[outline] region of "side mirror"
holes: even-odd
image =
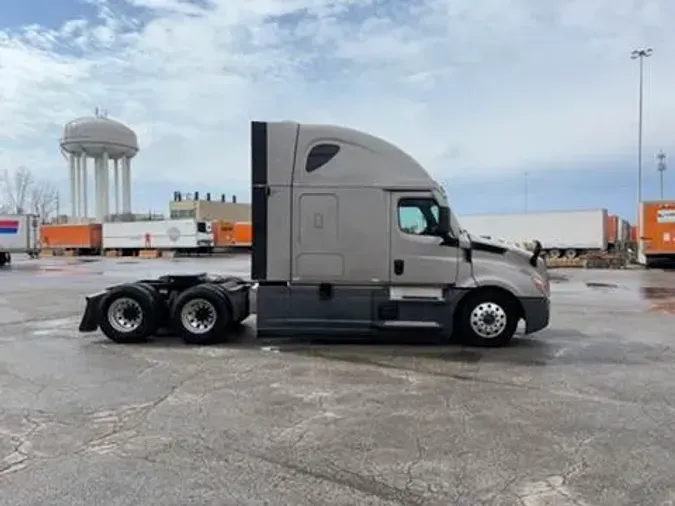
[[[450,223],[450,211],[448,207],[440,207],[439,210],[438,226],[437,228],[439,235],[445,235],[449,234],[451,230]]]

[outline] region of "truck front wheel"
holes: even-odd
[[[509,295],[497,290],[483,290],[467,296],[458,309],[456,324],[456,331],[463,343],[471,346],[494,347],[504,346],[508,344],[516,331],[520,315],[519,309],[516,301]]]

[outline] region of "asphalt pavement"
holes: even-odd
[[[189,347],[170,337],[143,345],[117,346],[98,334],[78,334],[77,327],[86,294],[122,280],[190,271],[248,275],[248,258],[237,256],[221,259],[130,260],[118,259],[47,259],[19,262],[0,272],[0,506],[135,506],[244,505],[561,506],[675,505],[675,272],[560,270],[554,272],[552,326],[537,334],[517,338],[509,348],[484,350],[430,342],[422,335],[413,342],[260,342],[246,329],[229,343],[210,347]]]

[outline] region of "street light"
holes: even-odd
[[[643,99],[644,77],[644,59],[651,56],[653,52],[652,48],[644,48],[631,51],[631,60],[639,59],[639,100],[638,133],[638,173],[637,189],[638,207],[640,202],[642,202],[642,167],[643,119]]]
[[[666,163],[666,157],[665,153],[661,152],[657,155],[658,162],[657,165],[657,169],[660,175],[660,200],[664,200],[664,174],[667,168]]]

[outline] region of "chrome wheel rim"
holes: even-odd
[[[212,303],[204,299],[193,299],[185,304],[181,311],[181,322],[184,328],[195,334],[204,334],[212,330],[216,324],[217,318],[217,311]]]
[[[109,306],[107,314],[108,320],[112,328],[118,332],[123,333],[129,333],[135,331],[141,326],[143,319],[143,310],[139,303],[134,299],[126,297],[122,297],[113,301]]]
[[[507,325],[507,315],[503,308],[498,304],[490,302],[483,302],[474,308],[470,315],[470,324],[473,331],[482,338],[489,339],[495,338],[503,332]]]

